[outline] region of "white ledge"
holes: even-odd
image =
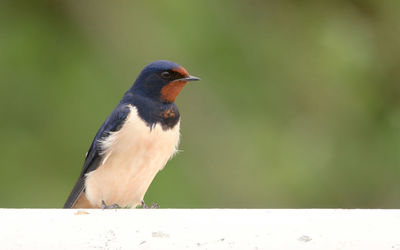
[[[332,209],[173,209],[118,209],[108,210],[42,209],[0,209],[0,235],[1,249],[164,249],[380,249],[400,249],[400,210],[354,210]]]

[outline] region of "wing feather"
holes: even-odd
[[[104,156],[101,153],[101,149],[100,142],[105,139],[109,136],[111,132],[115,132],[119,130],[123,125],[126,119],[130,112],[130,108],[128,105],[120,103],[113,111],[102,125],[98,131],[95,137],[92,142],[88,152],[83,166],[82,171],[76,183],[67,200],[64,205],[64,208],[69,208],[73,207],[75,203],[81,194],[84,190],[85,182],[85,175],[97,169]]]

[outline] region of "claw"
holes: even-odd
[[[147,209],[151,209],[160,208],[159,204],[155,203],[151,203],[153,204],[149,207],[147,206],[143,200],[141,202],[142,208]]]
[[[153,209],[160,208],[160,205],[156,203],[151,203],[153,204],[149,207]]]
[[[115,203],[111,205],[105,205],[107,204],[103,201],[105,200],[102,200],[101,204],[102,202],[101,208],[104,209],[113,209],[120,208],[120,207],[119,205]]]

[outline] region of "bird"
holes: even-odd
[[[169,159],[176,153],[180,138],[180,114],[175,99],[187,83],[201,79],[190,75],[185,68],[174,62],[163,60],[157,60],[144,67],[133,84],[126,92],[116,107],[106,119],[94,137],[86,156],[81,173],[64,205],[64,208],[102,208],[125,207],[135,208],[140,205],[146,206],[143,200],[146,192],[157,173],[164,167]]]

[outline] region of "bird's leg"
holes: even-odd
[[[144,201],[142,200],[141,202],[142,208],[146,209],[147,208],[148,208]]]
[[[119,208],[121,207],[117,204],[116,203],[111,205],[106,205],[106,204],[103,199],[102,202],[101,208],[104,209],[114,209]]]
[[[142,208],[147,209],[152,209],[161,207],[158,205],[160,204],[155,203],[151,203],[153,204],[149,207],[147,206],[143,200],[141,202]]]

